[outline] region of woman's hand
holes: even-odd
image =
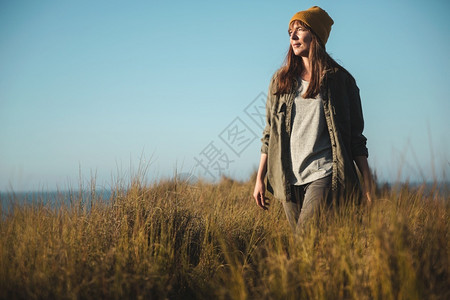
[[[268,209],[265,202],[265,184],[263,180],[261,179],[257,179],[256,182],[253,194],[253,196],[256,201],[257,205],[266,210]]]
[[[265,199],[265,186],[264,179],[266,174],[267,162],[267,154],[263,153],[261,154],[260,163],[256,178],[256,182],[253,194],[253,196],[256,201],[257,205],[266,210],[268,209],[268,204],[266,204]]]
[[[365,202],[369,205],[372,203],[371,194],[369,191],[368,187],[364,187],[363,190],[363,194]]]
[[[367,161],[367,157],[363,156],[357,156],[356,158],[355,156],[355,161],[358,167],[358,168],[362,174],[364,182],[363,187],[363,196],[366,203],[370,205],[372,201],[371,195],[373,187],[373,178],[372,178],[370,169]]]

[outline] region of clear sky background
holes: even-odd
[[[417,1],[413,0],[349,1],[126,1],[23,1],[2,0],[0,4],[0,190],[9,191],[64,189],[95,177],[98,186],[108,188],[119,178],[126,179],[138,169],[139,164],[147,166],[147,178],[153,179],[191,172],[212,179],[219,171],[237,179],[248,179],[259,163],[261,130],[253,111],[259,108],[272,75],[282,65],[289,43],[287,32],[288,22],[294,13],[319,4],[335,20],[326,50],[355,76],[360,89],[369,148],[369,163],[382,180],[418,180],[447,179],[449,172],[450,54],[450,3],[444,0]]]

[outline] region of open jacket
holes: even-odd
[[[331,143],[333,164],[332,171],[332,190],[334,195],[346,197],[355,192],[359,192],[359,182],[355,166],[353,161],[356,156],[368,156],[368,151],[366,145],[366,139],[363,133],[364,123],[358,87],[353,77],[343,68],[337,68],[326,73],[320,90],[326,121]],[[272,78],[269,88],[266,106],[266,125],[263,132],[261,152],[267,154],[267,190],[273,194],[275,198],[284,201],[291,201],[288,172],[291,168],[290,153],[291,115],[297,87],[290,93],[276,96],[277,72]]]

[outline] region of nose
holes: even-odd
[[[295,31],[293,31],[290,35],[290,39],[293,40],[298,40],[298,37]]]

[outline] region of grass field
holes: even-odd
[[[0,236],[0,299],[6,299],[450,299],[450,263],[449,220],[450,204],[448,191],[440,194],[419,187],[413,188],[407,186],[379,191],[370,207],[350,205],[337,209],[323,211],[302,236],[293,237],[279,202],[272,200],[269,211],[259,209],[252,198],[254,177],[247,182],[236,182],[224,177],[218,185],[199,182],[192,184],[170,180],[144,187],[137,178],[126,188],[117,188],[109,199],[103,199],[92,190],[88,200],[85,194],[73,193],[70,199],[61,199],[61,205],[52,206],[36,203],[11,206],[8,211],[1,211]]]

